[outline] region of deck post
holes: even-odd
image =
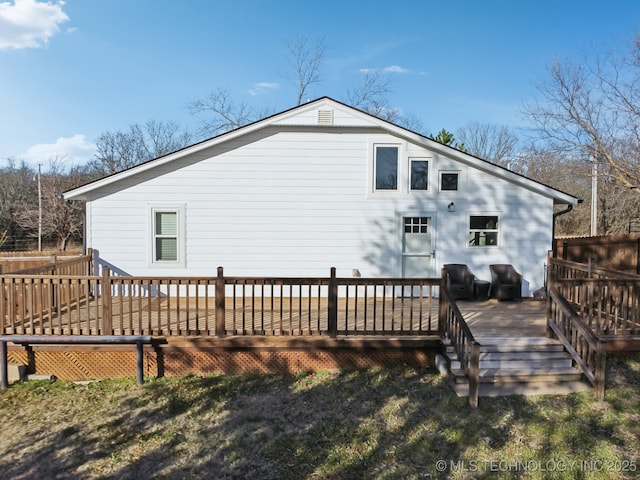
[[[215,315],[215,334],[219,337],[224,337],[226,334],[225,319],[226,315],[225,296],[225,287],[223,267],[219,266],[217,269],[217,277],[215,291],[216,312]]]
[[[594,384],[595,396],[598,401],[604,401],[606,380],[606,343],[602,341],[598,341],[596,345],[594,377]]]
[[[553,316],[553,301],[549,292],[556,287],[555,278],[553,278],[554,266],[552,261],[552,257],[551,252],[548,253],[547,262],[546,277],[545,281],[546,285],[547,309],[546,310],[546,334],[547,338],[553,338],[554,334],[550,324],[552,320]]]
[[[88,260],[86,264],[87,268],[85,275],[90,276],[94,274],[93,271],[94,254],[93,248],[89,247],[86,252],[86,256]]]
[[[336,267],[331,267],[330,277],[328,291],[328,333],[330,337],[335,338],[337,335],[338,298],[338,290],[336,276]]]
[[[7,341],[0,341],[0,375],[1,379],[0,382],[0,386],[3,390],[8,388],[8,366]]]
[[[112,303],[111,294],[110,271],[109,267],[103,266],[101,291],[102,301],[102,335],[113,335],[112,320]]]
[[[479,386],[479,368],[480,348],[480,344],[476,341],[474,341],[471,346],[471,354],[469,370],[470,370],[468,379],[469,385],[469,403],[472,408],[478,408]]]
[[[446,271],[443,267],[441,270],[441,279],[439,288],[438,303],[438,331],[440,338],[444,338],[446,335],[447,309],[447,303],[445,302],[445,298],[444,291],[446,283]]]
[[[143,370],[143,345],[142,341],[136,341],[136,355],[137,377],[137,384],[142,385],[144,381]]]

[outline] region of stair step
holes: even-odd
[[[562,358],[540,359],[516,359],[506,358],[491,360],[480,360],[480,368],[489,369],[499,369],[497,368],[509,369],[525,367],[531,367],[539,369],[551,369],[567,367],[572,367],[573,363],[571,358],[567,356],[560,357]],[[457,360],[450,360],[450,368],[461,368],[461,363]]]
[[[525,346],[557,345],[558,341],[557,340],[545,337],[475,337],[476,341],[482,345],[502,345]]]
[[[476,339],[480,344],[479,387],[481,396],[495,396],[517,394],[565,393],[583,390],[590,387],[582,380],[582,373],[573,366],[573,360],[557,340],[541,337],[514,338],[510,337],[481,337]],[[448,382],[459,396],[468,396],[468,380],[450,342],[445,340],[439,367],[447,377]]]
[[[478,393],[480,397],[492,397],[514,395],[538,395],[545,394],[564,395],[572,393],[586,391],[592,388],[588,383],[581,381],[568,381],[566,382],[535,382],[531,383],[523,382],[502,383],[494,384],[480,384]],[[459,397],[469,397],[469,388],[467,384],[457,384],[449,382],[450,386]]]
[[[576,381],[581,378],[581,373],[574,368],[570,367],[556,368],[552,370],[529,368],[507,369],[481,368],[479,372],[480,378],[480,383],[508,383],[559,382]],[[469,383],[462,369],[451,369],[450,371],[455,383]]]

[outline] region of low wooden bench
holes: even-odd
[[[137,382],[139,386],[144,383],[143,373],[143,345],[156,344],[165,341],[162,337],[128,335],[85,335],[81,336],[69,335],[0,335],[0,388],[5,389],[8,387],[8,364],[7,343],[9,342],[20,345],[43,344],[51,345],[72,344],[82,345],[87,344],[100,344],[104,345],[121,344],[135,344],[137,355]]]

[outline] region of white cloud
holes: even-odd
[[[385,67],[382,72],[389,73],[410,73],[410,70],[399,66],[397,65],[390,65],[392,66]]]
[[[411,73],[411,70],[405,68],[397,65],[391,65],[381,69],[373,68],[361,68],[357,71],[365,75],[371,74],[370,75],[381,73],[385,73],[392,74],[394,73],[399,74],[404,74]]]
[[[33,0],[14,0],[14,2],[0,2],[0,50],[31,48],[37,48],[47,43],[49,38],[60,31],[60,24],[70,20],[62,8],[65,3],[61,0],[54,2],[44,2]]]
[[[82,164],[92,159],[96,151],[96,145],[86,140],[84,134],[76,134],[71,137],[59,137],[54,144],[37,144],[29,148],[26,153],[19,156],[19,158],[31,164],[36,165],[40,162],[44,166],[48,165],[51,161],[56,161],[74,164]]]
[[[248,91],[250,95],[255,96],[265,93],[267,90],[271,90],[279,88],[280,86],[278,83],[260,82],[255,84],[253,88]]]

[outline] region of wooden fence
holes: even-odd
[[[0,255],[0,274],[14,273],[33,270],[36,271],[42,267],[46,267],[46,269],[51,270],[52,266],[59,263],[71,262],[79,260],[83,263],[85,255],[66,255],[62,256],[54,254],[43,254],[37,255],[37,251],[28,253],[22,252],[18,253],[8,252],[2,252]]]
[[[595,265],[599,267],[616,270],[620,272],[640,274],[640,233],[625,234],[590,237],[555,239],[553,251],[556,258],[568,261]]]
[[[112,276],[108,267],[103,269],[101,276],[81,274],[71,269],[91,269],[89,255],[81,262],[62,266],[70,270],[52,275],[32,272],[0,276],[0,334],[132,335],[219,335],[434,335],[438,331],[436,290],[440,279],[371,279],[337,278],[333,268],[328,278],[309,278],[225,277],[221,267],[215,277],[146,277]]]

